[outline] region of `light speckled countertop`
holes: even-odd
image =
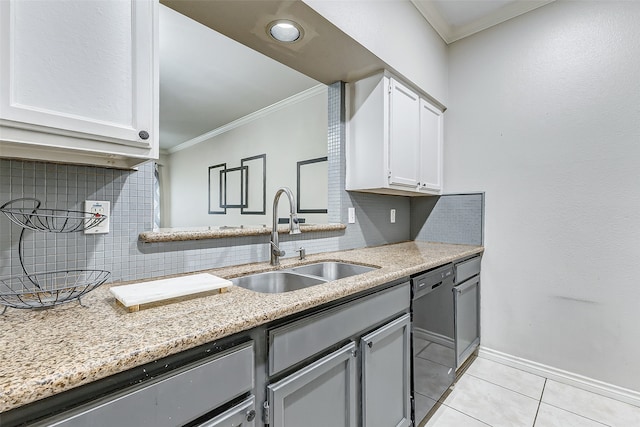
[[[343,261],[380,267],[374,271],[301,290],[278,294],[262,294],[236,287],[223,294],[201,297],[129,313],[117,305],[106,284],[83,298],[84,307],[76,303],[65,304],[48,310],[36,311],[9,309],[0,319],[0,348],[2,362],[0,366],[0,413],[8,410],[208,342],[368,289],[461,258],[482,252],[483,248],[476,246],[415,242],[336,252],[310,255],[303,261],[283,259],[281,268],[327,260]],[[249,273],[272,270],[268,262],[208,270],[213,274],[229,278]]]
[[[169,228],[140,233],[139,239],[144,242],[149,243],[211,239],[248,236],[266,235],[270,234],[272,230],[271,226],[262,226],[248,225],[246,226],[232,226],[180,228]],[[339,223],[316,224],[302,223],[300,229],[302,233],[334,231],[338,231],[346,229],[346,225]],[[278,225],[278,233],[289,233],[289,225]]]

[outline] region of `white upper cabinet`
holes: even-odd
[[[389,83],[389,184],[414,188],[418,185],[420,173],[420,158],[415,154],[420,152],[420,98],[416,93],[392,78]]]
[[[420,99],[420,133],[421,137],[420,150],[420,184],[419,189],[424,192],[431,193],[439,193],[442,189],[442,176],[443,172],[442,167],[443,139],[443,114],[439,109],[424,99]]]
[[[349,97],[349,134],[347,143],[346,190],[388,194],[415,196],[440,194],[442,189],[442,164],[443,116],[442,111],[413,89],[386,73],[381,73],[356,82],[350,86]]]
[[[157,0],[68,0],[44,1],[3,0],[0,4],[0,157],[55,161],[127,168],[158,156],[158,66],[157,45],[158,39]]]

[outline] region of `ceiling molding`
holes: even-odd
[[[411,2],[440,36],[447,44],[451,43],[451,39],[450,35],[452,32],[452,28],[443,17],[433,2],[429,1],[410,0]]]
[[[247,115],[192,139],[186,141],[167,150],[169,155],[193,146],[229,131],[266,116],[281,109],[305,100],[320,94],[327,90],[327,85],[320,84],[306,90]]]
[[[483,17],[475,20],[464,25],[456,26],[450,25],[442,15],[433,1],[425,0],[410,0],[446,43],[449,44],[496,25],[555,1],[556,0],[545,0],[515,1],[506,5]]]

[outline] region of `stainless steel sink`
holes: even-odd
[[[280,293],[298,290],[327,282],[327,280],[317,277],[311,277],[299,274],[289,271],[273,271],[245,276],[231,279],[232,283],[237,286],[254,291],[264,293]]]
[[[311,264],[293,268],[290,270],[296,273],[304,274],[323,278],[328,281],[336,280],[361,274],[374,270],[376,268],[353,264],[338,262],[321,262],[319,263]]]

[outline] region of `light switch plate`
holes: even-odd
[[[85,203],[85,212],[94,213],[106,216],[106,219],[102,221],[99,225],[91,228],[85,228],[84,233],[87,234],[104,234],[109,233],[110,227],[110,201],[91,201],[87,200]]]
[[[391,209],[390,212],[390,223],[395,223],[396,221],[396,209]]]

